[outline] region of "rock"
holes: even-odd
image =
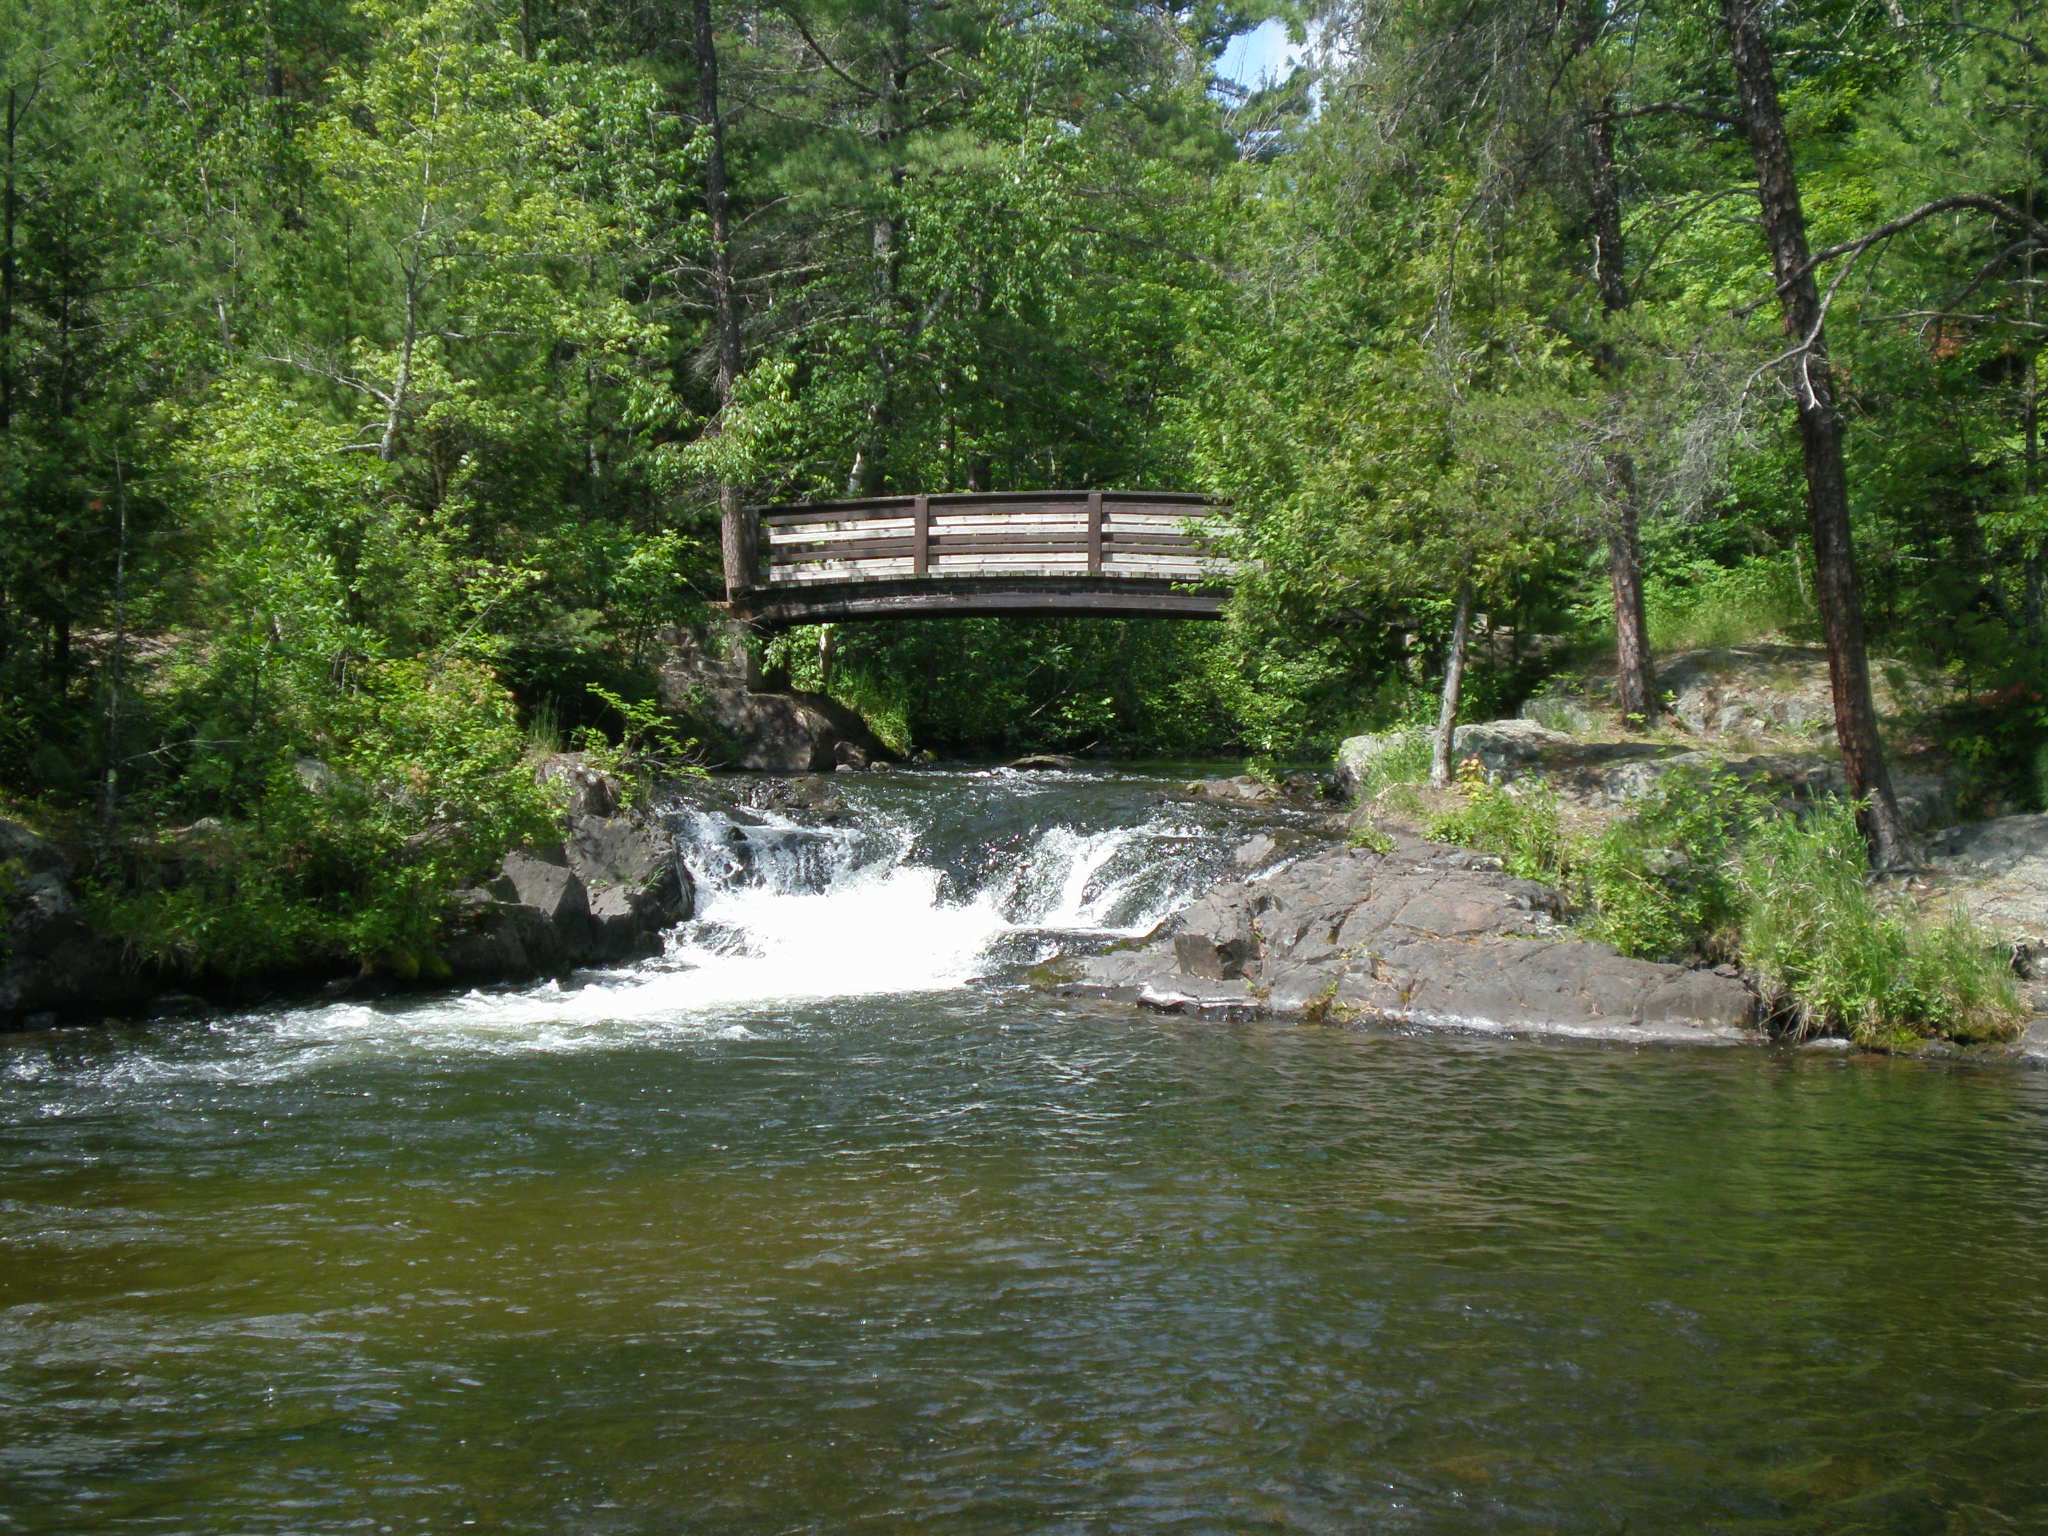
[[[1249,872],[1261,869],[1278,862],[1285,854],[1282,844],[1272,836],[1263,833],[1254,836],[1237,846],[1232,852],[1231,859],[1233,867],[1241,871]]]
[[[761,779],[746,787],[744,793],[745,803],[758,810],[775,812],[806,825],[838,825],[846,820],[848,812],[835,784],[825,776],[811,775],[798,777]],[[759,819],[739,814],[739,820],[758,823]],[[724,814],[735,815],[729,807]]]
[[[1008,769],[1024,771],[1072,771],[1080,766],[1079,759],[1052,753],[1039,753],[1024,756],[1014,760],[1005,765]]]
[[[1185,793],[1203,798],[1230,802],[1254,804],[1272,803],[1280,797],[1275,787],[1249,775],[1238,775],[1230,777],[1189,781],[1183,786]]]
[[[572,815],[562,844],[510,852],[489,885],[457,893],[454,931],[440,956],[453,979],[470,981],[520,979],[586,965],[616,963],[659,953],[664,931],[691,915],[695,890],[657,818],[638,812],[617,816]]]
[[[154,988],[136,972],[119,938],[95,931],[76,899],[74,860],[60,845],[13,821],[0,819],[0,1029],[36,1027],[35,1020],[95,1011],[124,1011],[144,1001]]]
[[[1176,966],[1183,974],[1208,980],[1242,980],[1258,954],[1259,944],[1255,921],[1256,912],[1247,886],[1226,883],[1215,888],[1183,913],[1171,937]]]
[[[662,933],[691,916],[695,896],[688,874],[665,832],[648,817],[582,817],[572,820],[565,846],[569,868],[583,883],[591,925],[592,959],[614,962],[659,953]]]
[[[1941,880],[1938,895],[1951,900],[2000,942],[2011,947],[2016,959],[2027,971],[2039,975],[2048,959],[2048,814],[2007,816],[1946,829],[1928,840],[1928,864]]]
[[[1251,1007],[1282,1014],[1368,1016],[1404,1022],[1645,1041],[1714,1041],[1750,1037],[1756,1001],[1739,978],[1729,973],[1628,959],[1605,945],[1575,939],[1559,923],[1561,898],[1549,887],[1507,876],[1466,851],[1398,835],[1385,854],[1343,848],[1312,854],[1260,881],[1223,881],[1138,947],[1067,962],[1049,984],[1057,990],[1177,1007]]]
[[[1521,712],[1521,717],[1553,731],[1575,735],[1588,733],[1616,723],[1613,708],[1600,709],[1582,697],[1559,693],[1539,695],[1527,701]]]
[[[1454,766],[1474,759],[1489,780],[1500,781],[1516,778],[1548,760],[1562,760],[1584,745],[1575,738],[1527,719],[1509,719],[1458,726],[1453,733],[1452,754]]]
[[[771,772],[830,772],[842,764],[841,748],[852,747],[868,762],[883,759],[889,754],[858,714],[826,696],[790,690],[765,691],[751,662],[741,632],[733,627],[677,627],[664,634],[664,654],[658,670],[658,696],[662,706],[684,717],[719,761],[743,769]]]

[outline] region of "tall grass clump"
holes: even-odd
[[[1356,768],[1357,796],[1361,802],[1370,801],[1382,791],[1393,786],[1427,783],[1432,765],[1432,744],[1428,735],[1420,729],[1404,729],[1383,738],[1381,747]]]
[[[2025,1014],[2007,968],[1960,915],[1936,921],[1884,907],[1867,881],[1867,851],[1849,806],[1832,801],[1803,816],[1762,822],[1749,836],[1740,858],[1740,957],[1757,982],[1769,1018],[1792,1034],[1840,1033],[1865,1046],[1891,1046],[1937,1035],[1970,1042],[2012,1038]]]
[[[1680,570],[1653,574],[1645,583],[1645,610],[1650,643],[1658,651],[1716,647],[1743,643],[1810,622],[1815,612],[1800,563],[1789,552],[1750,559],[1729,568],[1703,558]]]
[[[1523,879],[1555,882],[1565,873],[1568,850],[1557,797],[1549,787],[1531,783],[1513,788],[1488,782],[1476,760],[1468,758],[1459,765],[1458,782],[1462,797],[1458,805],[1432,819],[1426,830],[1431,839],[1464,845],[1500,856],[1504,872]]]
[[[1630,956],[1671,961],[1699,958],[1721,959],[1736,952],[1741,915],[1736,860],[1744,840],[1774,812],[1768,795],[1722,767],[1685,766],[1670,770],[1645,793],[1630,815],[1574,847],[1570,859],[1569,893],[1585,915],[1580,926],[1591,936]]]

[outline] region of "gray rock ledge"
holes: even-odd
[[[1755,997],[1733,968],[1709,970],[1625,958],[1608,946],[1576,938],[1560,919],[1560,897],[1548,887],[1506,875],[1484,854],[1400,836],[1387,853],[1341,848],[1308,855],[1266,877],[1222,882],[1137,946],[1057,961],[1040,971],[1040,982],[1060,994],[1096,996],[1172,1011],[1224,1011],[1385,1021],[1462,1029],[1644,1043],[1721,1043],[1758,1040]]]

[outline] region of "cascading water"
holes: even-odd
[[[712,1037],[743,1038],[785,1025],[796,1011],[837,998],[924,995],[1003,981],[1057,950],[1146,932],[1224,871],[1233,842],[1264,816],[1173,797],[1162,783],[1141,791],[1123,776],[1031,774],[992,770],[902,772],[831,785],[830,810],[808,819],[734,804],[717,785],[675,802],[666,815],[697,892],[696,916],[669,936],[666,953],[655,960],[521,989],[292,1009],[266,1016],[260,1031],[227,1032],[246,1075],[294,1074],[338,1062],[474,1051],[503,1054],[597,1050],[625,1042]],[[159,1060],[137,1070],[179,1070]]]
[[[697,884],[698,916],[673,935],[665,961],[643,973],[642,987],[658,987],[670,1003],[686,1006],[948,989],[1038,958],[1062,941],[1143,933],[1189,900],[1218,870],[1224,844],[1182,806],[1160,801],[1137,819],[1118,806],[1116,824],[1104,825],[1082,797],[1050,821],[1044,785],[1017,774],[944,775],[952,792],[980,813],[959,825],[936,824],[916,785],[851,791],[846,824],[813,827],[770,811],[741,817],[688,805],[673,813],[680,851]]]

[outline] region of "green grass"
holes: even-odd
[[[1778,819],[1761,825],[1743,848],[1740,866],[1742,959],[1758,983],[1767,1009],[1781,1027],[1796,1035],[1838,1032],[1862,1044],[1882,1047],[1939,1035],[1963,1041],[2010,1039],[2025,1015],[2007,964],[1959,913],[1935,919],[1884,904],[1868,881],[1865,848],[1850,806],[1831,802],[1802,817]]]
[[[1588,837],[1563,833],[1556,797],[1538,785],[1509,790],[1472,776],[1461,779],[1462,802],[1430,821],[1429,836],[1499,854],[1508,873],[1561,886],[1578,911],[1580,931],[1631,956],[1672,961],[1735,960],[1754,978],[1770,1029],[1795,1037],[1837,1033],[1872,1048],[1894,1048],[1935,1037],[1970,1043],[2012,1039],[2026,1016],[2008,965],[1985,935],[1958,913],[1929,917],[1882,896],[1869,880],[1866,848],[1849,805],[1831,801],[1796,816],[1775,812],[1767,794],[1716,768],[1673,770],[1625,818]]]
[[[1755,558],[1730,568],[1704,560],[1685,570],[1654,575],[1645,582],[1645,605],[1650,644],[1654,652],[1720,647],[1749,642],[1770,634],[1794,631],[1811,622],[1815,613],[1802,566],[1788,554]]]

